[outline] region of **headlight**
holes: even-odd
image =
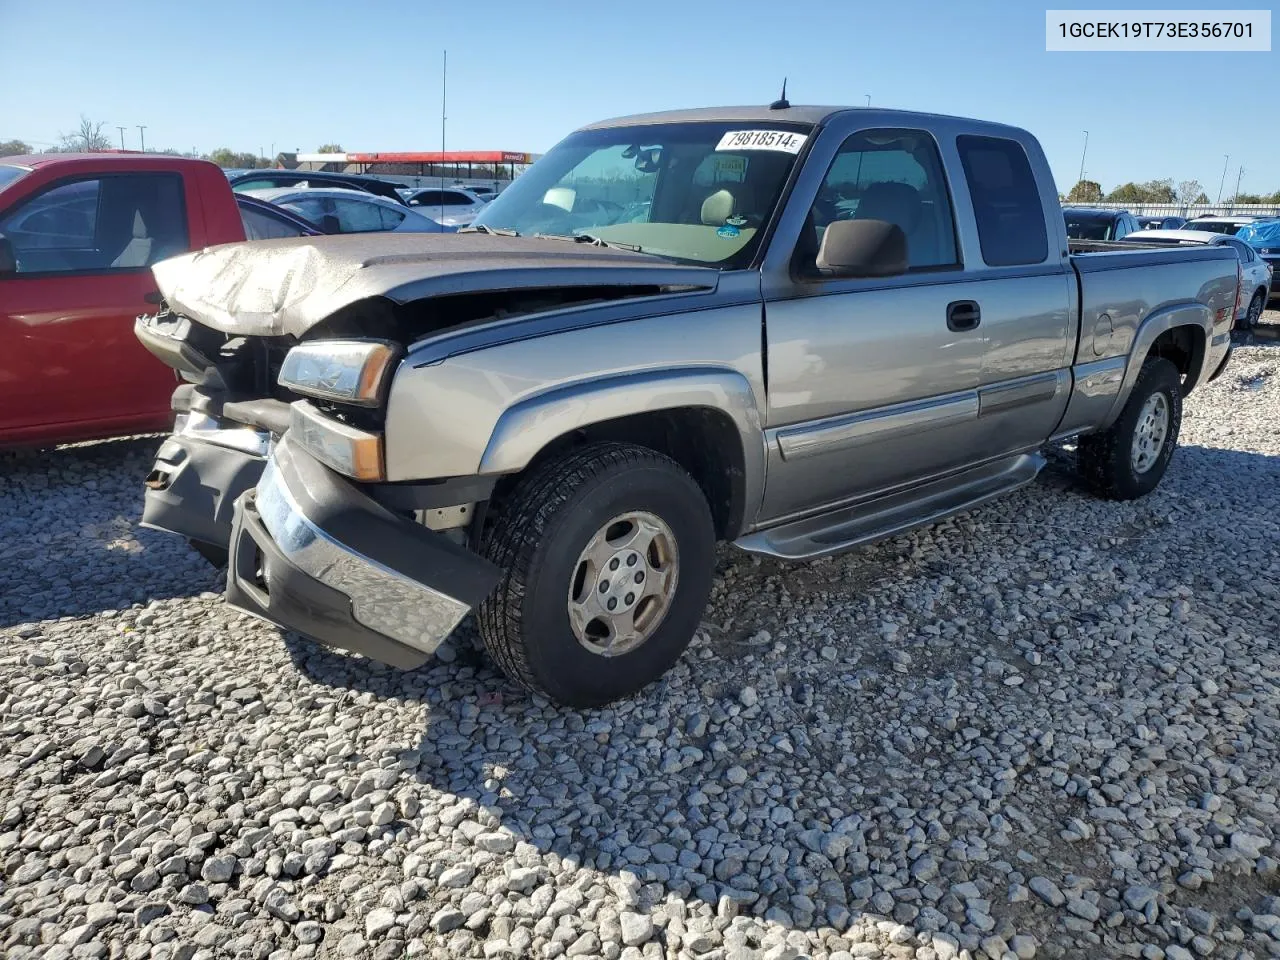
[[[291,416],[288,437],[316,458],[341,474],[362,481],[378,481],[384,478],[382,440],[381,434],[360,430],[323,415],[306,401],[298,401],[291,405]]]
[[[377,406],[400,349],[397,344],[373,340],[331,340],[299,344],[287,353],[278,378],[279,384],[295,392],[309,396],[362,406]]]

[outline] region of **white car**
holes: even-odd
[[[1144,230],[1127,238],[1136,242],[1174,245],[1201,244],[1230,246],[1236,252],[1241,264],[1243,277],[1243,293],[1238,302],[1237,326],[1242,329],[1250,329],[1256,326],[1266,304],[1274,280],[1271,266],[1261,258],[1254,248],[1230,235],[1191,228],[1189,223],[1187,228],[1175,230]]]
[[[469,225],[486,205],[487,201],[468,189],[457,187],[447,188],[426,188],[415,191],[407,199],[408,205],[425,213],[440,223],[448,226],[457,227]]]
[[[390,200],[363,191],[334,188],[301,188],[283,187],[243,191],[248,195],[274,203],[316,224],[327,233],[402,232],[438,233],[455,231],[455,227],[441,224],[425,215],[425,211],[414,210]]]
[[[1242,226],[1270,218],[1259,215],[1205,215],[1189,220],[1182,229],[1189,231],[1206,232],[1229,235],[1235,235]]]

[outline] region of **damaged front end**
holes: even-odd
[[[388,483],[384,445],[389,387],[409,348],[427,339],[479,331],[482,338],[520,337],[524,317],[576,311],[589,303],[639,299],[714,287],[714,273],[637,255],[480,235],[419,238],[381,235],[228,245],[174,258],[153,268],[165,307],[136,323],[138,340],[186,381],[174,394],[175,432],[161,447],[145,493],[143,525],[184,535],[205,555],[228,564],[226,599],[240,609],[333,646],[353,649],[395,666],[414,667],[423,661],[498,581],[498,569],[472,551],[496,476],[429,477]]]

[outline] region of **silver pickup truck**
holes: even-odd
[[[584,127],[559,143],[458,235],[325,237],[222,246],[166,261],[153,268],[165,302],[157,316],[139,318],[137,336],[186,380],[173,397],[178,422],[147,481],[144,523],[184,535],[214,559],[228,558],[227,598],[235,606],[307,636],[407,669],[422,663],[472,609],[488,652],[511,678],[561,703],[585,707],[633,694],[667,670],[690,642],[708,601],[717,540],[772,557],[806,559],[846,549],[973,506],[1036,478],[1045,444],[1075,437],[1082,480],[1102,496],[1128,500],[1153,490],[1174,454],[1184,396],[1227,365],[1240,285],[1234,252],[1221,248],[1072,252],[1050,172],[1037,140],[1019,128],[894,110],[807,107],[775,105],[637,116]]]

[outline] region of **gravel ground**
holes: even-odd
[[[676,671],[640,699],[581,715],[529,698],[497,676],[462,634],[435,665],[401,674],[281,634],[224,606],[218,576],[178,540],[137,528],[142,482],[158,440],[122,441],[0,458],[0,954],[19,957],[640,957],[1118,957],[1280,957],[1280,341],[1240,348],[1226,376],[1187,401],[1182,447],[1158,493],[1135,504],[1100,503],[1079,492],[1060,462],[1027,490],[963,516],[840,558],[787,567],[724,549],[708,623]]]

